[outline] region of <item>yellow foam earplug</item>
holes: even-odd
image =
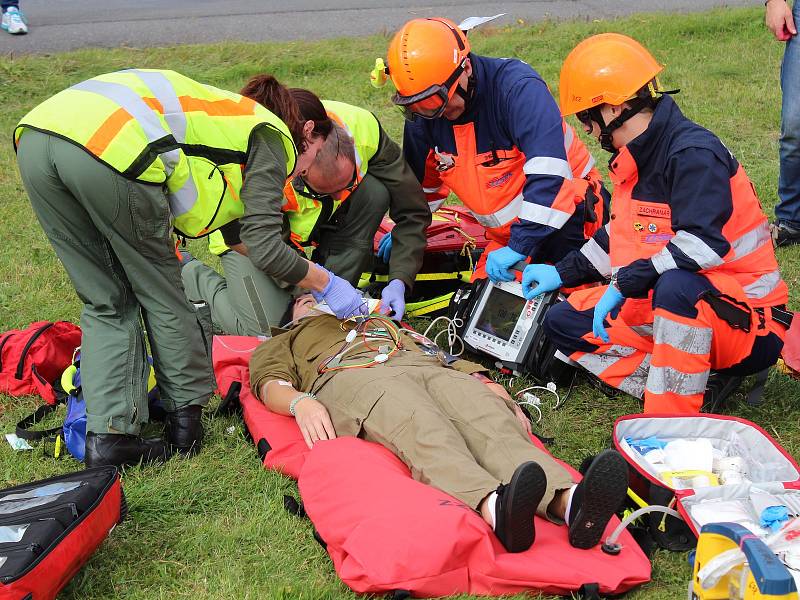
[[[381,58],[376,58],[374,67],[370,74],[370,82],[373,87],[378,88],[383,87],[386,83],[388,78],[387,69],[383,59]]]

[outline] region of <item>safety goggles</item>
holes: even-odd
[[[321,199],[345,192],[353,192],[359,183],[358,174],[358,169],[354,166],[354,172],[349,184],[340,190],[324,193],[314,190],[306,180],[302,176],[298,176],[298,178],[302,184],[303,189],[298,192],[304,196],[316,200],[321,200]]]
[[[457,68],[443,84],[430,86],[426,90],[410,96],[403,96],[396,92],[391,101],[401,108],[405,117],[409,120],[413,120],[416,115],[426,119],[435,119],[441,117],[450,99],[450,90],[465,70],[466,57]]]

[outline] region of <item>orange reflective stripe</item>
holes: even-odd
[[[124,109],[120,107],[100,126],[86,144],[86,149],[95,156],[101,156],[110,143],[119,133],[126,124],[133,119],[133,116]]]
[[[243,97],[238,101],[229,99],[213,100],[213,101],[187,96],[180,96],[179,99],[182,109],[186,112],[203,112],[211,116],[234,116],[251,115],[255,114],[256,102],[249,98]]]
[[[296,194],[291,182],[287,182],[284,187],[284,203],[281,210],[284,212],[296,212],[299,210],[299,206]]]
[[[161,114],[164,114],[164,110],[163,106],[160,101],[156,98],[152,97],[142,97],[142,100],[153,110]]]

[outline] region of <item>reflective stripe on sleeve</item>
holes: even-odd
[[[743,287],[746,294],[749,298],[760,299],[769,295],[781,283],[781,277],[779,269],[765,274],[760,277],[754,282]]]
[[[487,228],[495,228],[500,227],[512,221],[516,218],[520,216],[520,209],[524,203],[522,194],[519,194],[510,202],[505,206],[494,213],[483,215],[472,211],[477,221]]]
[[[559,158],[549,157],[535,157],[530,159],[524,164],[523,171],[526,175],[547,175],[558,176],[568,180],[573,179],[572,171],[567,161]]]
[[[685,255],[697,263],[701,269],[710,269],[724,263],[723,259],[701,239],[693,234],[683,230],[679,230],[671,240],[671,243],[681,250]]]
[[[764,221],[752,230],[746,233],[737,239],[731,244],[734,251],[734,258],[731,260],[736,260],[754,252],[767,244],[772,244],[768,222]]]
[[[583,254],[592,265],[603,277],[608,278],[611,276],[611,267],[610,258],[607,252],[596,242],[594,238],[590,238],[580,249],[581,254]]]
[[[652,256],[651,261],[654,267],[659,274],[662,274],[667,271],[678,268],[673,256],[666,246],[662,250]]]
[[[568,221],[571,215],[563,211],[540,205],[530,202],[524,202],[518,216],[522,219],[550,226],[559,229]]]

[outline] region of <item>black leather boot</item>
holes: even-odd
[[[85,463],[87,468],[110,465],[120,466],[151,463],[164,461],[170,456],[166,443],[160,438],[153,438],[145,439],[138,436],[123,434],[100,434],[88,432],[86,436],[85,453]]]
[[[166,437],[171,449],[186,455],[193,456],[200,450],[204,433],[201,416],[203,407],[199,405],[190,405],[168,413],[166,417]]]

